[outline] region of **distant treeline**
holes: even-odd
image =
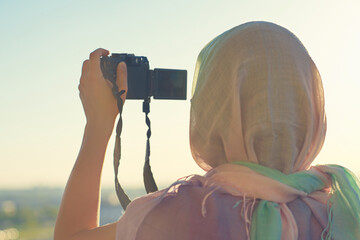
[[[34,189],[18,190],[0,190],[0,231],[5,231],[8,229],[17,229],[19,232],[19,239],[52,239],[53,228],[55,224],[56,219],[63,192],[63,189],[43,188],[32,188]],[[122,215],[122,209],[118,201],[114,189],[102,189],[102,200],[100,212],[100,225],[116,221]],[[134,198],[145,194],[144,189],[128,189],[127,192],[131,198]]]

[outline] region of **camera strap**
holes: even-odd
[[[122,122],[122,118],[123,100],[121,99],[121,95],[125,94],[125,90],[118,91],[118,88],[116,84],[113,84],[112,92],[116,99],[119,112],[119,118],[116,129],[116,137],[114,151],[113,157],[114,157],[113,161],[115,177],[115,187],[117,195],[118,198],[124,210],[126,210],[127,205],[131,202],[131,201],[121,186],[118,180],[118,169],[120,164],[121,154],[121,142]]]
[[[151,169],[150,162],[150,147],[151,127],[151,123],[149,118],[148,115],[150,111],[150,97],[146,98],[148,99],[144,99],[143,106],[143,111],[145,114],[145,121],[148,127],[147,133],[146,152],[145,161],[143,171],[143,177],[145,188],[148,194],[149,193],[154,192],[158,190],[157,186],[154,179]]]
[[[116,129],[116,136],[114,152],[114,161],[113,161],[115,177],[115,187],[118,198],[123,209],[126,210],[127,206],[131,201],[121,186],[118,179],[118,169],[120,164],[121,154],[121,141],[122,123],[122,119],[123,101],[120,97],[126,92],[123,90],[119,91],[117,85],[113,84],[112,92],[116,99],[119,112],[119,118]],[[146,151],[145,162],[143,170],[143,175],[145,188],[147,193],[154,192],[158,190],[157,186],[154,179],[151,169],[150,162],[150,147],[151,127],[151,123],[148,115],[150,111],[150,98],[146,98],[148,99],[144,99],[143,106],[143,111],[145,114],[145,121],[148,127],[147,134]]]

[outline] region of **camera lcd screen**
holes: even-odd
[[[187,82],[187,70],[159,69],[154,69],[155,76],[153,90],[153,95],[154,99],[171,99],[186,100]]]

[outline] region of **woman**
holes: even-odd
[[[82,147],[65,191],[55,230],[55,239],[360,239],[360,195],[358,179],[349,171],[336,165],[310,166],[322,147],[326,130],[322,82],[316,67],[306,50],[298,39],[287,30],[275,24],[263,22],[251,22],[234,28],[216,37],[200,53],[196,67],[192,92],[190,126],[190,145],[193,157],[200,167],[208,173],[204,176],[196,175],[182,180],[163,190],[134,200],[117,223],[98,227],[100,175],[105,151],[117,113],[116,101],[111,94],[111,90],[102,76],[99,65],[99,57],[109,52],[102,49],[95,50],[84,64],[79,89],[87,120]],[[125,64],[119,64],[117,83],[120,89],[127,90]]]

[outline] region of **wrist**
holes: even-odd
[[[109,139],[112,133],[114,125],[114,122],[110,123],[91,121],[87,121],[85,128],[85,133],[87,133],[91,135],[95,135],[101,138],[105,138]]]

